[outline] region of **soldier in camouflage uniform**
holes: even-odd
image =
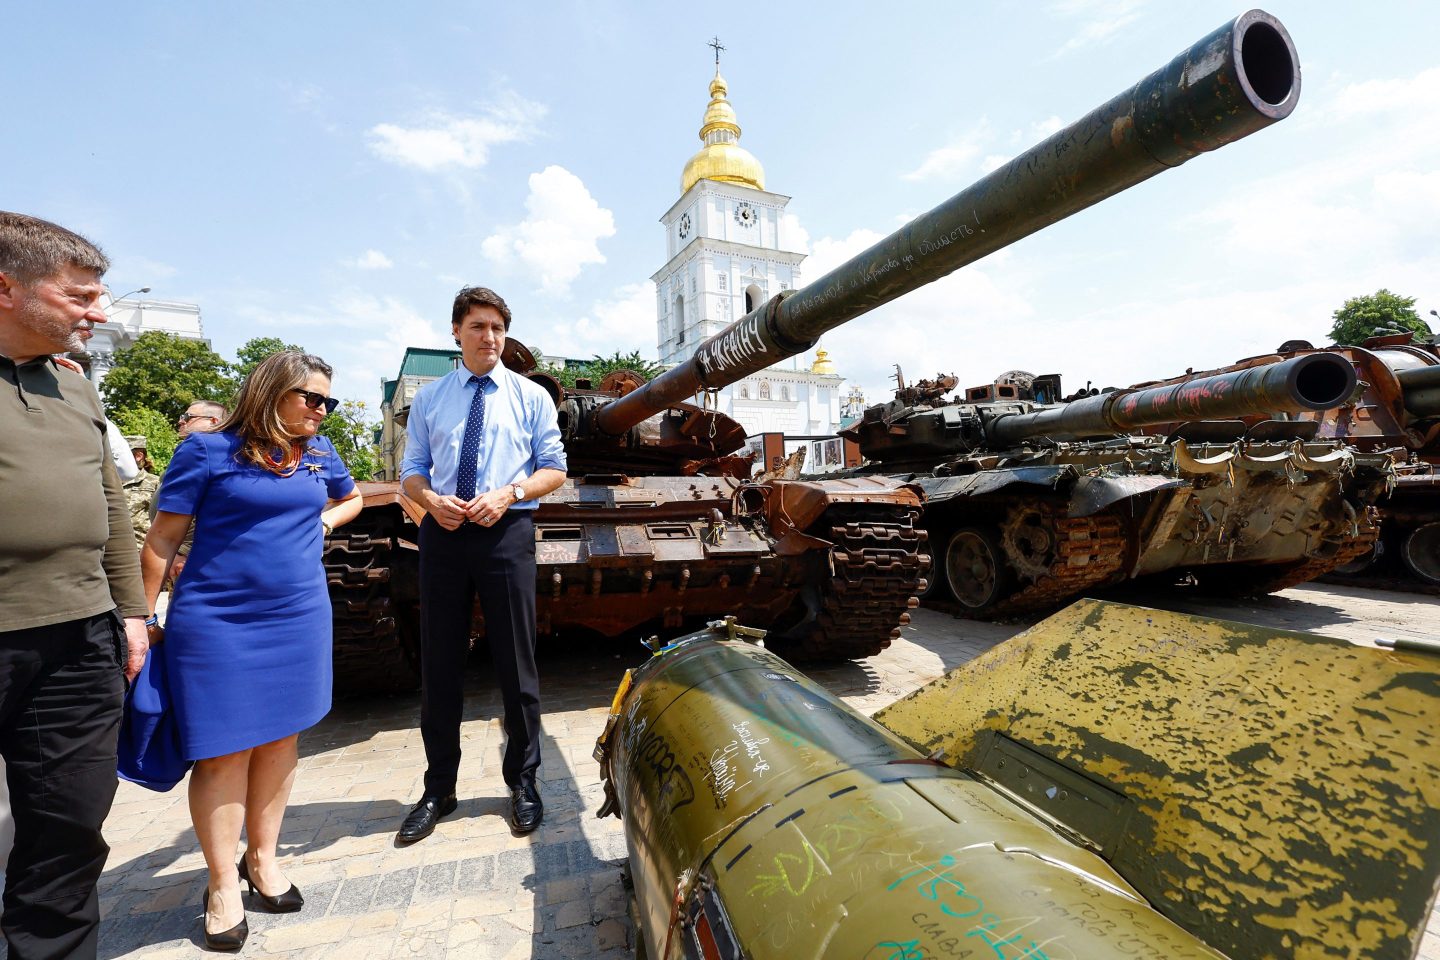
[[[156,511],[156,498],[161,479],[152,472],[152,465],[148,457],[146,436],[126,436],[125,438],[140,469],[136,477],[122,484],[130,510],[131,519],[138,547],[142,547]]]

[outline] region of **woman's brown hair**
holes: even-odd
[[[266,358],[247,376],[236,395],[233,412],[215,429],[234,433],[242,438],[241,458],[281,476],[293,473],[305,452],[305,445],[287,430],[280,417],[278,409],[280,402],[291,390],[303,389],[310,376],[316,372],[332,379],[334,370],[318,356],[283,350]],[[275,453],[282,455],[277,463]]]

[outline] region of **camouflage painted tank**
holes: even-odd
[[[882,650],[906,618],[929,562],[924,532],[915,525],[920,501],[915,487],[880,475],[815,481],[748,480],[748,466],[734,459],[744,438],[738,425],[693,400],[814,347],[822,334],[1123,190],[1286,118],[1299,100],[1299,69],[1288,37],[1278,22],[1257,10],[1228,24],[1125,91],[805,287],[776,296],[701,343],[693,357],[647,383],[624,381],[555,394],[572,478],[540,503],[536,519],[540,625],[551,631],[584,629],[611,636],[635,628],[680,630],[686,621],[732,612],[770,630],[770,643],[789,657],[866,656]],[[368,491],[366,512],[333,540],[326,559],[336,616],[337,685],[409,684],[413,632],[413,524],[418,512],[391,488]]]
[[[1012,375],[945,401],[953,377],[899,391],[896,401],[871,408],[846,431],[870,462],[865,469],[916,483],[926,494],[924,524],[935,552],[929,599],[972,617],[997,617],[1056,606],[1087,590],[1137,577],[1189,575],[1215,590],[1265,593],[1312,579],[1368,550],[1376,534],[1371,507],[1395,476],[1389,454],[1358,451],[1336,439],[1314,439],[1314,431],[1295,421],[1267,420],[1261,413],[1304,414],[1338,408],[1356,389],[1355,369],[1340,356],[1316,354],[1162,386],[1062,397],[1059,376]],[[1164,437],[1142,433],[1155,423],[1172,425]]]

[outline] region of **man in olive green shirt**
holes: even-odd
[[[145,603],[130,515],[107,441],[104,415],[96,391],[84,377],[53,362],[50,354],[84,350],[94,324],[107,320],[100,306],[107,259],[92,243],[62,227],[31,217],[0,210],[0,518],[0,735],[15,828],[0,917],[11,960],[95,957],[99,915],[96,885],[109,851],[100,832],[116,789],[116,749],[124,680],[136,676],[146,655]]]

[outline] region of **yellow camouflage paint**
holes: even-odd
[[[1308,635],[1086,599],[876,714],[876,720],[926,754],[943,751],[946,762],[1002,783],[1045,818],[1085,837],[1149,902],[1199,938],[1237,958],[1409,958],[1418,946],[1440,874],[1440,767],[1440,656],[1384,650]],[[1047,758],[1086,776],[1066,784],[1047,774]]]

